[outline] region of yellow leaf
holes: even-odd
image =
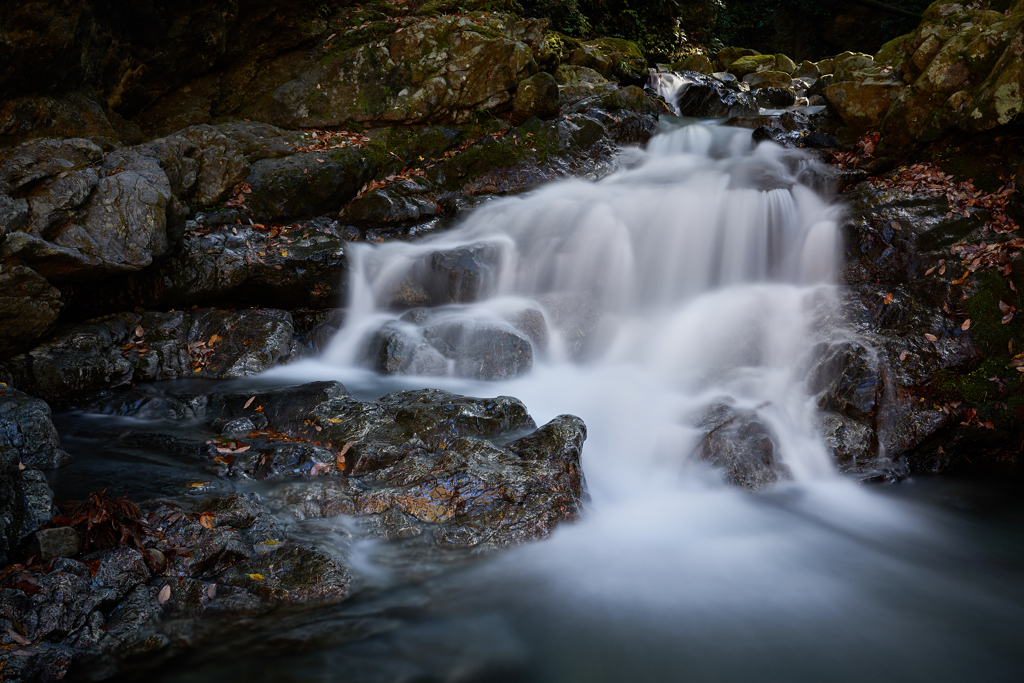
[[[264,578],[265,577],[261,574],[257,573],[251,573],[248,575],[251,579],[256,580],[263,580]]]

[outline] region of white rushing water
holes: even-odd
[[[446,306],[434,313],[468,325],[495,326],[513,331],[528,312],[544,315],[544,343],[533,344],[534,366],[525,376],[490,385],[456,377],[407,378],[408,386],[434,385],[475,395],[505,393],[522,399],[540,423],[564,411],[581,415],[591,430],[583,462],[595,503],[632,494],[624,480],[633,479],[638,492],[652,483],[707,476],[690,456],[697,435],[692,426],[709,404],[724,400],[757,412],[775,433],[782,459],[797,480],[830,476],[833,469],[817,435],[813,406],[803,387],[811,347],[822,338],[821,319],[830,312],[837,257],[837,208],[811,188],[820,171],[805,155],[769,144],[753,146],[748,130],[694,125],[668,131],[652,139],[646,151],[629,150],[625,167],[597,182],[567,181],[549,184],[525,196],[494,200],[477,209],[457,228],[421,241],[351,245],[351,299],[346,324],[321,359],[304,367],[289,366],[280,372],[334,376],[355,383],[366,382],[367,351],[374,333],[403,314],[388,307],[397,290],[424,281],[424,266],[433,254],[473,247],[488,255],[476,289],[480,301]],[[412,346],[423,345],[422,329],[409,322],[398,324]],[[593,330],[579,349],[580,311],[586,311]],[[431,374],[466,375],[450,360],[445,367],[428,366]]]
[[[748,130],[693,125],[664,131],[643,150],[624,150],[621,169],[597,182],[555,182],[524,196],[491,200],[450,231],[419,241],[351,245],[351,299],[345,325],[321,358],[275,369],[271,374],[291,380],[338,378],[363,397],[427,385],[476,396],[512,395],[522,399],[540,425],[560,413],[577,413],[589,427],[582,462],[592,499],[581,522],[559,528],[548,540],[512,550],[429,589],[416,588],[410,603],[430,603],[434,616],[362,644],[323,645],[267,672],[251,665],[253,680],[273,680],[286,666],[303,680],[388,680],[495,680],[491,674],[470,675],[479,666],[514,667],[507,680],[581,681],[862,680],[1012,680],[1021,613],[1019,590],[999,571],[979,566],[961,549],[974,532],[926,509],[844,481],[835,474],[816,427],[815,404],[804,388],[812,347],[842,332],[835,306],[839,209],[816,191],[817,170],[806,155],[769,144],[752,145]],[[367,366],[369,340],[386,324],[421,345],[423,330],[389,305],[398,291],[422,294],[433,285],[422,280],[431,255],[471,246],[491,264],[475,285],[480,301],[443,307],[438,315],[455,322],[523,332],[523,320],[534,320],[533,368],[523,375],[490,383],[474,379],[456,362],[426,363],[430,376],[383,377]],[[773,432],[777,454],[793,478],[757,495],[734,489],[692,454],[701,434],[693,425],[708,405],[724,400],[756,414]],[[588,312],[591,332],[580,345],[580,312]],[[316,632],[345,631],[343,609],[337,625]],[[547,334],[536,335],[536,315],[542,315]]]

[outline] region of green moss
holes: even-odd
[[[340,58],[345,59],[351,59],[351,55],[345,54],[350,51],[361,46],[378,42],[395,31],[396,24],[386,21],[375,21],[368,25],[350,29],[340,33],[328,43],[330,47],[319,61],[321,65],[326,65]]]

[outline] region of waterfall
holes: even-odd
[[[591,430],[583,462],[595,501],[631,495],[632,486],[710,476],[692,455],[702,433],[694,426],[708,406],[723,402],[755,415],[771,429],[778,456],[794,479],[831,477],[832,467],[817,432],[815,408],[804,387],[811,349],[825,334],[819,320],[832,313],[838,255],[837,208],[816,190],[824,171],[807,154],[768,143],[755,145],[746,129],[697,125],[665,126],[645,149],[623,154],[621,168],[596,182],[572,180],[551,183],[525,195],[490,200],[450,230],[419,241],[351,244],[350,299],[346,323],[319,359],[306,364],[309,376],[334,376],[356,386],[385,381],[376,371],[395,372],[387,387],[437,386],[472,395],[510,394],[523,399],[540,423],[564,411],[581,415]],[[476,357],[465,359],[452,330],[464,335],[485,332],[501,337],[491,345],[514,356],[512,364],[481,375]],[[397,351],[386,368],[378,356]],[[283,371],[294,377],[303,370],[293,365]]]

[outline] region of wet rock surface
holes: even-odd
[[[0,365],[0,373],[13,385],[47,400],[67,401],[138,381],[187,377],[238,377],[255,374],[271,367],[291,354],[294,330],[290,314],[284,311],[255,309],[236,311],[202,309],[186,313],[121,313],[59,330],[52,338],[27,353],[11,357]]]
[[[780,480],[790,478],[788,469],[775,455],[776,447],[775,440],[769,427],[757,417],[756,411],[740,410],[726,403],[719,403],[709,407],[695,425],[705,433],[697,448],[697,457],[721,471],[725,483],[750,490],[763,489]]]
[[[360,578],[337,545],[294,540],[296,528],[345,515],[352,520],[340,526],[350,543],[366,537],[403,545],[425,567],[547,536],[556,525],[576,519],[586,492],[579,460],[587,429],[579,418],[563,414],[538,429],[521,402],[507,396],[481,400],[430,389],[392,393],[374,401],[358,401],[335,381],[289,387],[256,389],[238,393],[164,392],[155,385],[111,395],[81,407],[97,414],[140,418],[136,428],[93,422],[92,438],[140,446],[175,441],[178,454],[229,480],[273,483],[260,494],[240,492],[153,498],[137,507],[100,495],[89,504],[106,506],[116,523],[135,529],[124,546],[96,547],[105,536],[84,522],[96,516],[80,503],[63,508],[72,517],[55,517],[33,545],[41,554],[29,564],[11,565],[0,578],[0,638],[13,646],[0,651],[0,659],[14,677],[29,680],[56,666],[59,675],[96,665],[112,672],[129,657],[151,657],[195,644],[204,634],[217,631],[219,617],[249,618],[277,608],[331,604],[348,598],[360,586]]]

